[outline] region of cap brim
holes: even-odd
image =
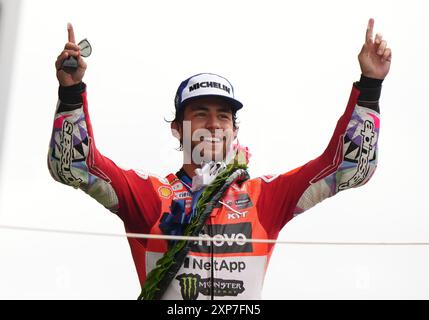
[[[242,108],[243,106],[243,104],[237,100],[230,97],[228,97],[220,95],[213,95],[207,94],[209,95],[200,95],[186,99],[180,103],[180,108],[182,108],[188,103],[202,98],[207,97],[219,98],[228,102],[233,110],[236,111]]]

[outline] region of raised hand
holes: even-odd
[[[391,49],[387,47],[387,42],[383,39],[381,34],[379,33],[376,34],[375,41],[373,37],[374,19],[369,19],[368,26],[366,32],[365,42],[360,53],[359,52],[358,59],[360,64],[361,70],[363,75],[370,78],[381,79],[381,80],[385,78],[389,72],[391,63],[392,55]]]
[[[86,62],[83,59],[80,54],[80,47],[76,44],[75,37],[73,27],[69,22],[67,26],[68,34],[68,41],[65,46],[64,49],[58,57],[55,63],[55,66],[57,70],[57,78],[61,86],[71,86],[77,84],[81,82],[85,73],[87,66]],[[71,56],[76,58],[78,62],[78,68],[73,71],[66,71],[61,68],[63,61]]]

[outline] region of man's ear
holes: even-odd
[[[176,121],[172,121],[174,122],[171,122],[171,129],[172,135],[180,141],[181,141],[182,133],[182,129],[178,124]]]

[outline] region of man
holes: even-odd
[[[375,172],[377,157],[377,143],[380,122],[378,101],[383,80],[390,70],[391,51],[379,33],[373,41],[374,19],[369,19],[365,42],[358,57],[362,73],[360,81],[354,84],[346,110],[339,120],[327,148],[319,157],[287,173],[248,179],[246,168],[248,156],[232,145],[237,135],[236,112],[244,106],[235,98],[232,84],[221,76],[206,73],[193,76],[182,82],[177,91],[175,101],[176,117],[171,124],[174,136],[179,139],[184,155],[183,167],[176,173],[161,178],[143,172],[121,169],[97,150],[93,137],[86,96],[86,86],[82,81],[86,67],[76,44],[72,26],[68,26],[68,42],[56,61],[57,77],[59,81],[59,97],[48,158],[49,171],[55,180],[83,190],[121,218],[127,232],[168,236],[202,236],[202,241],[128,238],[142,288],[141,299],[260,299],[265,271],[274,247],[272,243],[246,242],[247,239],[276,239],[283,226],[295,216],[340,191],[365,184]],[[71,55],[79,61],[76,71],[64,71],[60,65]]]

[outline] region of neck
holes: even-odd
[[[193,164],[183,164],[182,168],[191,179],[195,176],[195,169],[202,167],[198,165],[191,163]]]

